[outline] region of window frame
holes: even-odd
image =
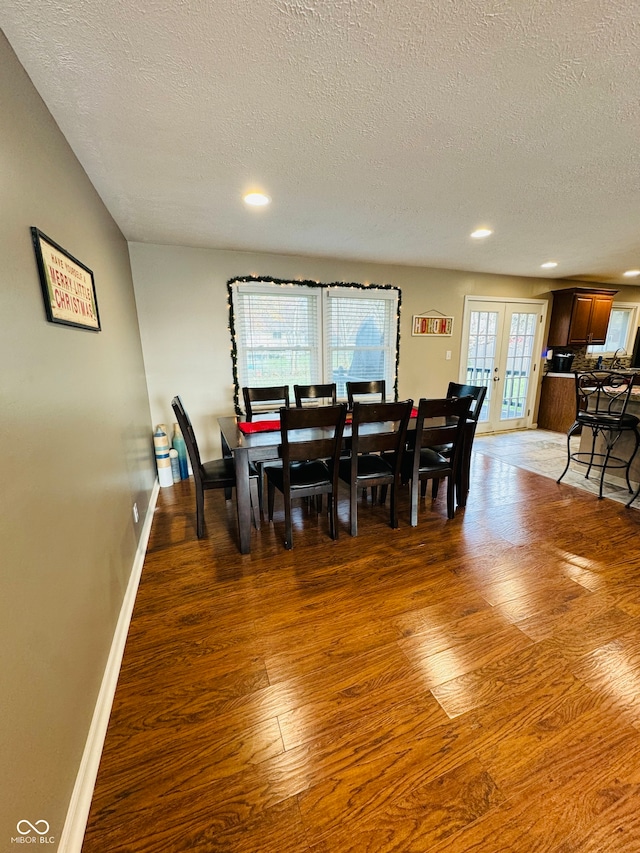
[[[629,322],[627,330],[626,341],[619,347],[605,350],[604,347],[606,343],[602,345],[587,345],[586,355],[593,357],[612,357],[614,353],[622,348],[630,355],[634,344],[637,327],[638,310],[640,306],[636,303],[618,302],[618,303],[613,302],[611,311],[620,310],[629,310]]]
[[[329,342],[328,313],[328,302],[338,289],[346,298],[361,299],[383,298],[391,303],[390,316],[386,318],[387,331],[391,336],[389,344],[383,348],[389,353],[389,365],[386,379],[388,388],[393,387],[394,399],[397,399],[399,358],[401,298],[401,290],[398,286],[339,282],[325,283],[306,280],[288,280],[256,275],[230,278],[227,283],[232,364],[234,388],[234,408],[237,415],[245,414],[242,407],[241,379],[242,359],[239,350],[241,346],[237,329],[238,320],[235,296],[241,293],[275,293],[274,288],[283,288],[299,287],[312,290],[318,294],[318,350],[315,363],[318,367],[318,383],[333,381],[330,354],[333,349]],[[272,384],[285,384],[274,380]]]

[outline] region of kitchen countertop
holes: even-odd
[[[573,379],[575,373],[558,373],[549,371],[543,374],[543,377],[564,378],[569,378]],[[640,369],[620,368],[622,369],[614,369],[614,372],[624,375],[632,375],[637,373],[640,374]],[[598,372],[595,368],[590,371],[578,371],[581,372]],[[603,368],[600,370],[609,370],[609,368]]]

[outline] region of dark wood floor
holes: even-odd
[[[640,512],[476,454],[469,506],[447,522],[444,499],[422,508],[418,528],[409,528],[406,500],[401,505],[401,528],[390,530],[386,508],[361,506],[359,538],[350,538],[344,513],[338,543],[328,539],[326,519],[299,510],[293,552],[282,549],[283,516],[253,535],[253,554],[241,557],[236,548],[234,508],[218,493],[207,494],[208,538],[197,542],[191,484],[161,491],[87,829],[83,853],[210,851],[229,853],[347,853],[471,853],[610,853],[640,851]]]

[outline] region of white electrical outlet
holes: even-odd
[[[445,359],[447,360],[451,360],[452,355],[452,351],[448,350],[446,352]]]
[[[138,523],[139,519],[139,515],[137,505],[137,503],[133,503],[133,513],[134,523]]]

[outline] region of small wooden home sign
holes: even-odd
[[[412,336],[452,336],[453,317],[441,316],[429,316],[413,315]]]

